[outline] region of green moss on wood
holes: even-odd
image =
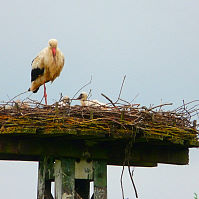
[[[62,110],[57,108],[48,110],[42,109],[37,110],[31,109],[27,114],[19,114],[19,111],[16,112],[0,113],[0,134],[5,135],[24,135],[47,136],[63,135],[81,137],[85,136],[104,137],[108,139],[123,139],[131,137],[141,138],[163,141],[169,141],[174,143],[190,145],[198,145],[198,131],[189,125],[187,125],[188,121],[184,119],[180,120],[177,116],[164,119],[164,115],[145,112],[138,112],[137,115],[141,114],[143,116],[139,122],[138,117],[130,116],[123,110],[120,112],[98,111],[97,113],[95,109],[88,110],[80,109],[81,113],[73,112],[70,109],[71,113],[66,115],[66,110]]]

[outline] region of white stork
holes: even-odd
[[[71,101],[69,97],[67,96],[63,97],[63,98],[58,104],[59,107],[63,107],[68,106],[71,104]]]
[[[59,76],[63,68],[64,64],[64,56],[63,54],[57,46],[57,40],[55,39],[50,39],[48,43],[49,45],[48,47],[44,48],[32,62],[31,81],[31,85],[28,91],[33,91],[31,92],[36,93],[41,85],[44,85],[44,91],[45,103],[47,106],[47,97],[45,83],[51,81],[51,83]]]
[[[80,100],[82,106],[105,106],[107,105],[103,103],[98,101],[99,100],[90,100],[86,99],[88,98],[88,96],[86,92],[82,92],[77,99],[78,100]]]

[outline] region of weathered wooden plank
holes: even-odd
[[[59,160],[56,160],[55,163],[55,199],[74,199],[75,187],[75,160],[73,159],[63,159]]]
[[[94,162],[90,161],[89,162],[84,159],[81,160],[77,162],[76,160],[75,165],[75,179],[84,179],[93,180],[93,163]]]
[[[38,178],[38,182],[37,193],[37,199],[44,199],[45,193],[45,178],[46,174],[45,176],[46,172],[46,161],[47,161],[45,157],[42,161],[41,159],[39,163]]]
[[[94,161],[94,199],[107,199],[107,163],[104,161]]]
[[[53,181],[54,181],[54,160],[55,162],[54,157],[51,157],[47,156],[47,160],[46,171],[46,180]]]
[[[39,162],[38,179],[38,186],[37,199],[53,199],[51,192],[51,182],[53,174],[53,159],[46,156],[42,157]]]
[[[93,163],[92,161],[88,161],[85,159],[81,159],[80,161],[76,161],[75,164],[75,187],[76,195],[80,196],[83,199],[89,199],[90,181],[93,180]]]

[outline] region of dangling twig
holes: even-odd
[[[60,94],[60,98],[58,102],[62,102],[61,101],[63,97],[62,91]]]
[[[92,75],[90,81],[79,89],[74,95],[72,99],[74,99],[77,94],[84,88],[90,84],[91,84],[92,80]]]
[[[131,104],[139,95],[139,93],[137,94],[136,95],[130,102]]]
[[[92,95],[92,89],[90,89],[88,95],[88,100]]]
[[[123,79],[122,83],[119,94],[118,98],[115,103],[117,103],[120,99],[121,94],[123,87],[126,77],[126,74]]]
[[[41,100],[38,104],[37,106],[38,108],[41,104],[44,98],[44,95]]]
[[[26,100],[30,98],[31,97],[33,93],[30,94],[30,95],[23,100],[22,99],[22,103]]]
[[[30,91],[26,91],[24,92],[23,92],[17,95],[8,101],[7,104],[13,101],[13,100],[21,95],[26,93]]]
[[[107,99],[115,108],[116,106],[113,102],[112,100],[102,93],[100,94]]]
[[[122,171],[120,179],[121,186],[122,192],[122,199],[124,199],[124,194],[123,183],[122,179],[123,180],[124,166],[123,164]]]
[[[160,105],[149,108],[148,111],[150,111],[156,108],[159,108],[160,106],[160,108],[164,106],[173,105],[173,103],[166,103],[164,104],[160,104]]]
[[[190,120],[191,118],[191,116],[189,112],[188,112],[184,102],[184,99],[183,101],[184,109],[187,114],[188,115],[189,115]]]
[[[130,167],[131,166],[128,166],[129,176],[130,174],[131,181],[133,185],[134,190],[135,192],[136,198],[138,198],[138,194],[136,188],[133,178],[133,175],[134,169],[131,174]]]

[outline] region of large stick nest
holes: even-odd
[[[111,135],[115,134],[120,135],[121,138],[127,135],[137,133],[147,137],[151,137],[169,140],[174,142],[185,143],[185,141],[189,141],[189,143],[198,143],[198,131],[196,125],[196,121],[191,122],[191,115],[196,112],[191,109],[187,110],[184,105],[172,111],[163,111],[162,107],[169,104],[165,104],[150,108],[142,107],[138,104],[125,105],[119,106],[120,105],[114,106],[110,105],[104,106],[93,106],[87,107],[77,106],[71,106],[67,104],[61,106],[57,103],[47,106],[31,101],[26,102],[12,102],[2,103],[0,106],[0,134],[15,134],[19,133],[32,134],[51,135],[62,133],[70,133],[75,130],[80,135],[85,133],[83,132],[96,132],[94,133],[103,132]]]

